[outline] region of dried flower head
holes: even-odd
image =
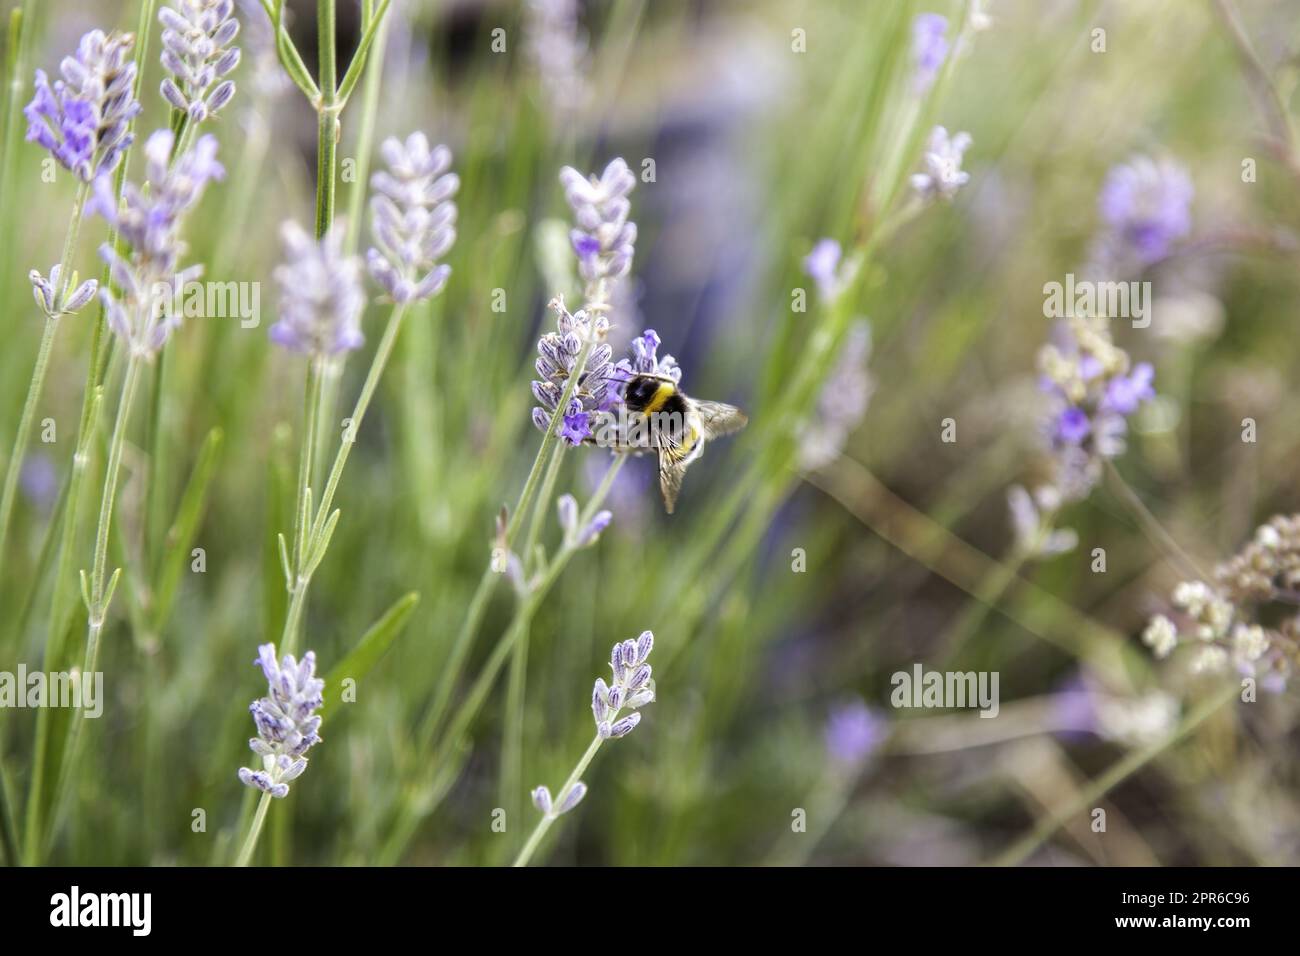
[[[1141,637],[1157,657],[1167,657],[1180,646],[1193,647],[1192,670],[1198,673],[1219,673],[1232,666],[1241,674],[1258,677],[1266,688],[1281,689],[1300,660],[1300,615],[1295,606],[1300,589],[1300,515],[1278,516],[1258,528],[1250,544],[1214,569],[1213,582],[1194,580],[1181,582],[1172,592],[1170,613],[1154,615]]]
[[[389,169],[375,173],[370,182],[375,193],[371,201],[372,228],[377,246],[366,253],[370,274],[397,304],[428,299],[439,292],[450,274],[450,266],[436,264],[455,243],[457,208],[452,198],[459,188],[459,177],[449,171],[453,157],[446,146],[431,148],[423,132],[414,132],[404,141],[390,137],[381,145],[381,153]]]
[[[274,643],[259,646],[259,658],[253,662],[260,667],[268,682],[268,695],[253,702],[250,708],[259,735],[249,740],[250,750],[262,757],[262,770],[240,768],[238,778],[245,784],[281,798],[289,793],[288,783],[302,774],[307,766],[306,752],[321,739],[318,732],[322,718],[314,713],[323,705],[324,680],[315,677],[315,654],[309,650],[299,663],[290,653],[277,663]]]
[[[631,208],[628,196],[636,184],[636,178],[621,157],[609,162],[602,174],[586,177],[571,167],[564,167],[560,174],[560,181],[574,216],[575,227],[569,235],[578,260],[581,277],[589,283],[620,278],[630,271],[637,233],[636,224],[627,220]]]
[[[560,422],[558,435],[576,446],[592,435],[594,413],[607,409],[615,399],[614,378],[617,368],[611,360],[613,350],[604,340],[609,328],[608,320],[601,315],[592,316],[583,310],[571,315],[565,307],[561,296],[549,303],[557,315],[557,329],[543,335],[537,344],[538,358],[535,364],[539,379],[532,382],[533,393],[540,405],[532,410],[533,423],[544,432],[548,430],[569,378],[575,370],[584,343],[594,337],[595,342]]]
[[[913,174],[910,179],[913,190],[924,201],[951,200],[970,177],[962,168],[964,154],[973,141],[968,133],[960,132],[950,137],[945,127],[936,125],[931,132],[922,158],[923,172]]]
[[[155,131],[145,143],[147,188],[126,182],[119,207],[108,176],[96,179],[90,209],[105,218],[130,249],[124,258],[108,242],[100,247],[101,257],[108,263],[110,275],[120,294],[107,287],[100,290],[109,326],[137,356],[149,357],[158,351],[182,319],[172,300],[182,287],[201,273],[201,265],[181,270],[179,263],[188,248],[180,234],[186,216],[199,202],[209,182],[224,177],[224,169],[216,159],[217,141],[212,135],[201,136],[185,154],[171,161],[175,138],[169,129]]]
[[[61,79],[51,84],[43,69],[35,72],[35,97],[23,110],[29,125],[25,139],[46,148],[58,162],[84,182],[91,182],[100,174],[112,171],[133,139],[129,123],[141,109],[133,94],[137,65],[129,58],[134,42],[134,35],[93,30],[82,36],[76,53],[60,61]]]
[[[289,350],[318,358],[336,355],[359,347],[364,341],[360,328],[360,317],[366,303],[359,257],[344,255],[342,247],[346,229],[338,220],[318,243],[293,221],[281,227],[286,259],[273,273],[281,293],[279,320],[268,330],[271,340]]]
[[[161,83],[161,94],[172,107],[187,114],[190,122],[199,123],[216,114],[234,97],[235,83],[226,78],[240,62],[240,49],[231,45],[239,32],[240,25],[234,14],[234,0],[172,0],[174,7],[163,6],[159,11],[159,20],[163,26],[161,63],[170,75]]]

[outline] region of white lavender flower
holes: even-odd
[[[635,186],[637,180],[622,158],[616,158],[609,163],[602,174],[586,177],[571,167],[564,167],[560,174],[560,180],[573,213],[576,226],[570,233],[570,239],[579,262],[579,270],[583,279],[590,283],[602,280],[615,280],[627,274],[631,266],[637,232],[635,223],[628,221],[630,206],[628,195]]]
[[[281,227],[287,260],[273,272],[280,289],[280,318],[269,330],[271,340],[289,350],[319,358],[336,355],[359,347],[364,341],[360,328],[360,317],[366,303],[359,257],[344,255],[342,246],[346,230],[342,222],[338,220],[318,243],[293,221]]]
[[[836,365],[827,377],[821,391],[814,416],[801,430],[799,444],[800,466],[809,471],[825,467],[839,456],[849,436],[864,417],[874,388],[874,382],[867,369],[871,348],[870,324],[862,319],[851,328]]]
[[[972,141],[968,133],[960,132],[950,137],[944,126],[935,126],[931,132],[922,160],[923,172],[913,174],[910,179],[913,190],[924,201],[951,200],[962,186],[969,181],[969,174],[962,170],[963,158]]]
[[[457,208],[451,197],[458,191],[459,178],[449,171],[453,157],[446,146],[431,148],[423,132],[413,132],[405,141],[390,137],[381,145],[381,153],[389,169],[375,173],[370,182],[375,193],[371,201],[372,228],[377,245],[366,253],[370,274],[396,304],[425,300],[441,290],[451,271],[449,266],[436,264],[455,243]]]
[[[642,716],[635,711],[655,700],[655,685],[651,676],[652,668],[646,661],[653,647],[654,639],[652,632],[646,630],[635,641],[631,639],[614,644],[611,653],[612,681],[608,684],[600,677],[595,681],[592,697],[592,710],[598,736],[602,739],[613,739],[627,735],[637,726]],[[618,716],[624,708],[632,710],[631,714],[622,717]]]
[[[603,340],[608,332],[609,320],[599,313],[593,316],[584,310],[570,315],[561,296],[549,303],[557,315],[557,331],[545,333],[537,344],[538,358],[535,364],[539,379],[532,382],[533,393],[540,405],[532,410],[533,423],[543,432],[548,430],[569,378],[574,371],[585,342],[594,337],[597,343],[592,346],[587,362],[560,422],[558,435],[576,446],[592,435],[594,413],[607,410],[616,399],[616,389],[612,387],[617,369],[612,360],[612,348]]]
[[[62,265],[56,264],[51,268],[48,280],[36,269],[31,270],[29,276],[35,300],[46,316],[52,319],[67,314],[73,314],[86,305],[94,296],[98,288],[97,280],[89,279],[77,284],[77,274],[73,273],[66,289],[61,285]]]
[[[159,11],[159,20],[163,26],[161,63],[170,75],[161,84],[161,94],[171,106],[187,114],[190,122],[199,123],[216,115],[235,95],[235,83],[226,78],[240,62],[240,49],[230,45],[238,34],[240,25],[234,14],[234,0],[172,0],[174,7],[163,6]]]
[[[182,270],[178,264],[188,248],[180,234],[186,215],[197,205],[210,181],[224,177],[224,169],[216,159],[217,141],[212,135],[201,136],[187,152],[172,162],[175,137],[169,129],[155,131],[145,143],[147,188],[128,182],[123,189],[122,205],[118,206],[109,177],[97,178],[89,209],[105,218],[129,248],[128,256],[121,256],[109,242],[100,247],[100,253],[120,294],[107,287],[100,290],[109,328],[125,342],[133,354],[146,358],[156,354],[182,319],[171,300],[186,283],[197,278],[203,268],[197,265]]]
[[[102,173],[112,172],[134,138],[129,131],[131,121],[142,108],[133,96],[137,66],[129,57],[134,43],[134,35],[93,30],[81,37],[76,54],[63,59],[59,65],[62,78],[51,85],[44,70],[35,70],[35,95],[23,112],[29,124],[26,139],[48,149],[57,161],[84,182],[91,182]]]
[[[315,677],[315,653],[308,650],[299,663],[290,653],[277,663],[274,643],[259,646],[259,657],[254,663],[260,667],[268,682],[268,695],[253,702],[250,708],[259,735],[249,740],[250,749],[262,758],[262,769],[240,768],[238,778],[245,784],[281,799],[289,793],[288,783],[302,774],[307,766],[306,752],[321,739],[318,733],[322,718],[314,713],[323,703],[324,680]]]

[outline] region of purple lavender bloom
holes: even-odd
[[[35,300],[47,317],[52,318],[77,312],[93,298],[98,288],[98,281],[90,278],[73,287],[77,277],[74,271],[66,289],[62,280],[62,263],[52,266],[48,280],[37,270],[30,270],[29,275]]]
[[[259,646],[259,658],[253,662],[261,668],[268,683],[268,695],[253,702],[250,708],[259,735],[249,740],[250,750],[262,757],[263,770],[241,768],[238,773],[240,781],[280,799],[289,793],[288,783],[302,774],[308,763],[304,753],[321,740],[318,732],[322,718],[314,713],[323,705],[324,681],[315,676],[315,653],[308,650],[300,662],[288,653],[277,663],[274,643]]]
[[[1063,411],[1058,418],[1056,426],[1056,437],[1065,444],[1076,445],[1081,444],[1091,431],[1091,423],[1086,412],[1081,408],[1070,406]]]
[[[579,261],[579,271],[583,279],[589,283],[605,280],[613,281],[627,274],[631,266],[637,234],[636,223],[629,222],[630,204],[628,196],[635,186],[636,178],[622,158],[616,158],[609,163],[601,175],[586,177],[571,167],[563,167],[559,178],[577,224],[569,236]]]
[[[124,150],[134,141],[128,127],[141,106],[133,97],[136,64],[128,58],[135,40],[131,34],[108,34],[96,29],[82,36],[76,54],[60,61],[61,79],[51,84],[44,70],[35,71],[35,95],[23,112],[29,123],[26,138],[48,150],[65,168],[87,183],[115,168]]]
[[[825,732],[826,747],[830,756],[838,763],[846,765],[855,765],[865,760],[883,742],[886,732],[886,722],[877,715],[859,698],[834,708],[827,721]]]
[[[835,298],[841,289],[841,284],[837,271],[842,255],[841,245],[833,239],[825,238],[818,241],[803,261],[804,272],[817,284],[819,294],[823,301],[829,301]]]
[[[1157,162],[1147,157],[1138,156],[1111,169],[1100,193],[1098,203],[1105,230],[1100,242],[1111,258],[1135,261],[1138,266],[1146,266],[1166,257],[1174,243],[1189,234],[1191,226],[1191,203],[1194,196],[1194,187],[1184,168],[1170,161]]]
[[[600,315],[593,319],[584,310],[571,315],[558,297],[549,304],[557,313],[557,330],[546,334],[537,342],[538,357],[535,366],[540,379],[532,382],[533,393],[539,404],[532,412],[533,423],[543,432],[549,429],[569,378],[574,372],[586,337],[593,336],[600,341],[608,331],[608,321]],[[572,445],[580,444],[592,435],[592,413],[608,407],[616,370],[610,345],[600,342],[592,347],[585,367],[561,419],[558,434]]]
[[[1152,382],[1154,372],[1151,364],[1144,362],[1135,366],[1127,376],[1117,376],[1109,381],[1101,405],[1102,411],[1115,413],[1122,416],[1130,415],[1136,410],[1141,402],[1153,398],[1155,394]]]
[[[59,488],[58,473],[53,461],[47,454],[37,454],[28,458],[24,464],[20,473],[20,487],[25,497],[43,512],[49,512],[57,499]]]
[[[223,178],[225,170],[216,158],[217,142],[214,136],[204,134],[185,154],[172,161],[174,134],[165,129],[154,132],[145,143],[147,189],[129,182],[124,185],[121,207],[117,206],[110,177],[103,175],[96,179],[89,210],[102,216],[130,248],[125,258],[109,242],[102,245],[99,250],[121,295],[106,287],[100,290],[109,327],[125,341],[133,354],[148,358],[158,351],[182,319],[172,300],[186,284],[201,275],[201,265],[182,270],[178,264],[188,248],[180,234],[186,215],[197,205],[210,181]]]
[[[287,259],[273,273],[280,290],[280,318],[269,330],[270,340],[289,350],[318,358],[336,355],[359,347],[364,341],[360,328],[360,317],[366,303],[359,257],[344,255],[342,249],[345,227],[338,221],[318,243],[294,222],[286,222],[281,230]]]
[[[947,18],[941,15],[932,13],[922,13],[915,17],[912,24],[912,51],[915,69],[914,80],[918,92],[923,92],[929,88],[934,81],[948,54],[949,46],[946,37],[948,22]]]
[[[234,16],[234,0],[173,0],[175,8],[163,6],[159,12],[159,20],[163,26],[161,64],[171,75],[162,82],[160,92],[171,106],[187,114],[190,122],[199,123],[217,114],[235,95],[235,82],[224,78],[234,70],[240,61],[240,49],[230,45],[239,32],[240,23]]]
[[[449,171],[453,157],[445,145],[431,149],[424,133],[414,132],[404,142],[391,137],[382,144],[381,153],[389,169],[375,173],[371,181],[375,194],[371,201],[372,228],[377,246],[368,250],[367,261],[371,275],[397,304],[420,301],[439,293],[450,273],[450,266],[436,264],[447,253],[456,239],[457,208],[452,198],[459,188],[459,177]]]

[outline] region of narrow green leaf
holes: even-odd
[[[359,80],[364,69],[366,56],[388,9],[391,0],[384,0],[375,15],[368,24],[338,90],[337,99],[340,109],[345,105],[352,91]]]
[[[418,592],[410,592],[396,602],[370,627],[357,644],[326,676],[325,700],[320,712],[323,718],[327,718],[341,701],[340,690],[343,679],[358,681],[367,674],[389,648],[403,627],[419,600]]]
[[[223,431],[218,427],[211,430],[205,440],[181,499],[176,515],[166,536],[156,575],[153,631],[161,632],[169,618],[182,575],[207,504],[223,441]]]

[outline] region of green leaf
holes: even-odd
[[[340,110],[347,101],[354,87],[359,80],[365,65],[366,56],[388,9],[391,0],[384,0],[375,15],[368,24],[341,84],[338,89],[337,98]]]
[[[167,534],[155,578],[157,582],[155,589],[156,600],[153,619],[153,629],[157,634],[164,628],[169,617],[181,577],[209,498],[211,485],[219,458],[223,439],[223,431],[218,427],[211,430],[207,435],[181,499],[176,516]]]
[[[419,601],[419,594],[411,591],[393,604],[366,632],[351,652],[330,671],[326,678],[325,701],[320,711],[322,718],[328,718],[335,706],[341,702],[339,689],[344,679],[358,680],[365,676],[390,647]]]

